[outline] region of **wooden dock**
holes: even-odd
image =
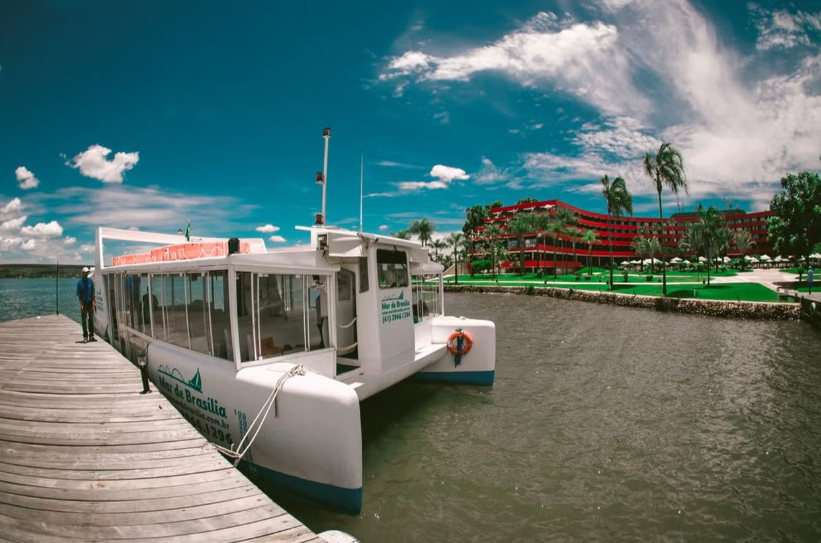
[[[0,540],[41,543],[73,540],[96,541],[155,541],[196,542],[261,541],[322,543],[320,538],[277,505],[225,460],[176,410],[158,391],[143,395],[139,370],[103,340],[82,345],[80,326],[62,315],[0,323]]]

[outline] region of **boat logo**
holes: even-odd
[[[196,373],[192,379],[186,381],[179,370],[175,368],[170,368],[167,366],[159,365],[158,372],[169,377],[198,392],[202,393],[202,384],[199,369],[197,369]]]
[[[387,324],[396,321],[411,317],[411,302],[404,300],[404,291],[396,296],[389,296],[382,299],[381,304],[381,310],[382,324]]]
[[[404,290],[397,295],[395,296],[388,296],[382,299],[383,302],[390,301],[404,300]]]

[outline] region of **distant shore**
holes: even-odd
[[[445,285],[443,289],[447,292],[480,293],[492,293],[543,296],[604,304],[650,309],[659,311],[740,319],[771,320],[799,320],[801,316],[801,305],[794,303],[754,302],[746,302],[700,299],[683,299],[671,297],[646,296],[616,293],[609,291],[589,291],[570,288],[538,287],[477,286],[473,285]]]
[[[71,264],[55,263],[53,264],[0,264],[0,279],[24,279],[47,278],[54,278],[58,276],[62,278],[80,277],[83,266],[87,266],[90,264]]]

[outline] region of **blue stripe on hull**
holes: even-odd
[[[495,376],[495,370],[487,371],[442,372],[419,372],[413,375],[414,380],[419,380],[433,382],[442,382],[454,384],[460,384],[488,386],[493,385]]]
[[[352,489],[344,488],[308,480],[285,474],[256,465],[243,460],[239,463],[241,470],[247,474],[260,478],[276,486],[348,514],[360,514],[362,505],[362,488]]]

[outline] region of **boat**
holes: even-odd
[[[319,224],[297,228],[310,233],[310,246],[268,251],[262,239],[187,238],[177,235],[99,227],[96,238],[97,309],[94,322],[97,333],[148,374],[149,379],[206,438],[252,475],[341,511],[357,514],[361,509],[363,478],[360,402],[408,378],[480,386],[493,385],[495,374],[495,325],[491,321],[444,315],[443,266],[431,260],[427,248],[414,241],[332,227]],[[139,251],[115,257],[110,254],[122,241],[143,248]]]

